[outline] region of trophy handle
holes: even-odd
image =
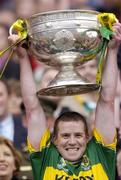
[[[10,59],[13,54],[13,47],[18,46],[16,45],[21,44],[21,42],[27,38],[28,31],[27,30],[27,24],[25,20],[18,20],[10,27],[9,32],[10,36],[11,35],[15,34],[13,32],[13,30],[17,32],[18,36],[20,37],[17,42],[14,43],[9,46],[1,51],[0,52],[0,78],[1,78],[8,63]],[[4,54],[9,50],[11,51],[9,55],[7,55],[9,56],[4,58]]]
[[[18,19],[17,21],[13,23],[9,30],[9,34],[11,35],[16,34],[21,38],[19,39],[26,39],[28,34],[27,21],[27,20]],[[15,32],[17,33],[14,33]]]
[[[16,30],[20,38],[18,41],[12,44],[6,48],[4,50],[0,51],[0,58],[6,51],[11,50],[13,50],[11,49],[20,43],[25,39],[27,38],[27,30],[23,29],[22,23],[21,25],[19,20],[18,20],[14,23],[13,24],[10,28],[9,31],[10,36],[11,35],[13,35],[13,30]],[[21,22],[23,22],[22,20]]]
[[[13,23],[9,30],[9,34],[12,35],[13,35],[17,34],[19,37],[19,38],[16,44],[15,45],[18,45],[19,44],[26,49],[30,48],[29,47],[28,38],[28,30],[27,26],[28,28],[27,24],[27,20],[18,19],[17,21]],[[12,45],[14,46],[14,44]]]

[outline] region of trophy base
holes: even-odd
[[[78,84],[64,85],[52,87],[45,88],[38,91],[37,94],[38,97],[45,96],[70,96],[80,94],[88,93],[92,91],[99,90],[100,86],[101,85],[89,83],[87,84]]]

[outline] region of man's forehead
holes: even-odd
[[[65,122],[61,121],[61,123],[60,121],[58,127],[59,131],[63,132],[66,131],[66,132],[69,131],[67,132],[71,131],[78,132],[79,131],[83,132],[84,130],[84,123],[81,121],[73,121]]]

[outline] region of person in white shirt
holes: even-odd
[[[0,136],[3,136],[14,142],[14,144],[16,148],[20,148],[22,143],[25,143],[26,141],[26,129],[23,127],[22,122],[21,115],[15,116],[9,113],[8,106],[9,103],[10,89],[6,81],[1,79],[0,82]]]

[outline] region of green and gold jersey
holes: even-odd
[[[54,144],[50,141],[50,134],[48,130],[47,130],[43,136],[43,137],[40,143],[40,147],[41,147],[39,152],[34,152],[34,150],[31,146],[30,143],[28,143],[31,153],[30,157],[32,165],[33,170],[34,180],[115,180],[115,173],[116,145],[116,140],[115,138],[114,143],[109,145],[105,146],[101,137],[97,130],[94,130],[92,139],[91,139],[87,145],[86,151],[85,152],[83,156],[77,164],[73,165],[66,162],[59,153],[57,149]]]

